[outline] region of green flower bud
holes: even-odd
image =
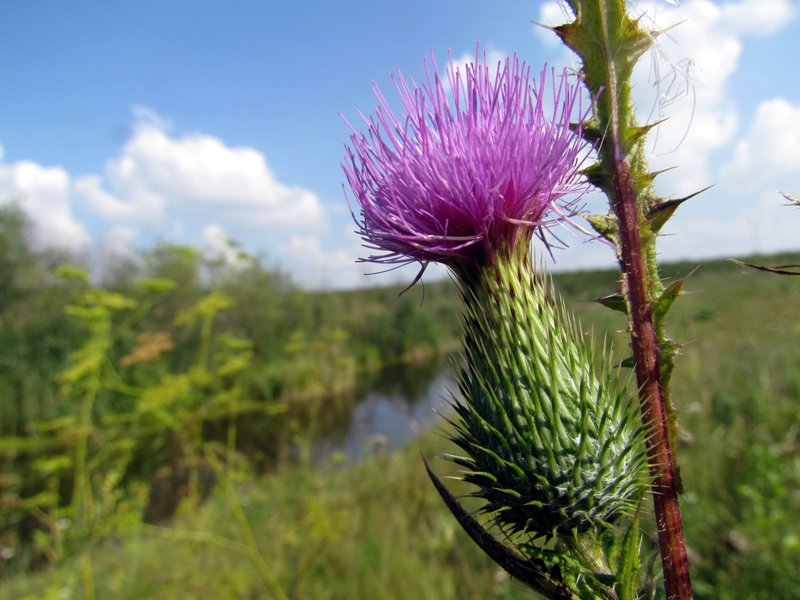
[[[614,522],[638,504],[646,481],[642,429],[636,411],[630,409],[627,393],[607,363],[598,364],[588,344],[560,301],[556,300],[545,277],[536,273],[526,250],[498,254],[496,261],[477,272],[456,272],[466,307],[463,326],[464,360],[458,377],[462,399],[455,401],[454,441],[467,455],[448,457],[464,468],[463,479],[477,487],[474,495],[485,499],[482,509],[504,533],[528,535],[530,540],[587,531]]]

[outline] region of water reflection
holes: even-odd
[[[292,398],[288,400],[283,411],[242,414],[236,420],[236,443],[238,451],[246,455],[257,472],[269,471],[279,464],[290,464],[310,460],[319,465],[342,458],[352,460],[374,452],[396,450],[420,432],[433,426],[449,409],[450,393],[458,388],[451,377],[453,369],[448,358],[438,358],[424,362],[391,366],[367,376],[353,393]],[[224,419],[206,426],[206,435],[225,441],[229,422]]]
[[[312,453],[313,460],[318,463],[337,457],[353,460],[378,451],[392,451],[402,446],[418,434],[434,425],[449,410],[450,394],[456,388],[451,368],[445,365],[438,365],[438,369],[431,374],[418,367],[407,366],[386,375],[374,389],[364,394],[351,411],[348,425],[335,432],[329,432],[315,443]]]

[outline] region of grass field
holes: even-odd
[[[119,535],[42,572],[7,579],[0,584],[0,595],[5,598],[163,598],[422,599],[519,598],[532,597],[477,551],[450,516],[425,475],[420,456],[435,457],[447,449],[447,440],[429,431],[402,451],[349,466],[333,463],[323,468],[288,464],[258,479],[235,469],[201,507],[188,507],[168,526],[144,526],[134,521]],[[673,394],[681,414],[682,436],[678,452],[685,489],[682,499],[697,597],[720,599],[795,598],[800,585],[800,279],[747,271],[730,263],[708,263],[693,276],[671,315],[670,332],[675,340],[684,344],[674,377]],[[584,322],[614,340],[621,358],[625,349],[623,317],[588,301],[612,291],[614,273],[560,275],[555,283]],[[692,264],[666,266],[665,273],[676,276],[690,272]],[[435,460],[436,469],[446,472],[448,465]]]

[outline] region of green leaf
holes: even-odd
[[[171,279],[163,278],[146,278],[137,282],[138,286],[147,292],[160,293],[171,291],[177,287],[177,283]]]
[[[598,298],[595,301],[604,306],[613,310],[627,314],[627,305],[624,296],[620,293],[616,293]]]
[[[682,288],[685,282],[701,267],[698,265],[684,277],[676,280],[665,289],[661,294],[658,299],[653,302],[653,318],[656,323],[663,320],[677,298],[681,293]]]
[[[636,595],[638,575],[640,570],[640,545],[641,541],[639,515],[637,515],[631,522],[623,540],[616,571],[618,583],[617,590],[620,600],[636,600]]]
[[[682,198],[668,200],[660,203],[648,212],[646,218],[653,232],[658,233],[666,223],[673,215],[679,206],[688,200],[708,190],[711,186],[707,187]]]
[[[627,141],[632,145],[643,141],[647,134],[655,127],[663,123],[665,119],[662,119],[646,125],[630,127],[627,131]]]
[[[618,366],[620,367],[629,368],[634,368],[635,366],[635,359],[633,356],[629,356],[624,359],[620,362]]]
[[[615,243],[619,229],[616,217],[610,214],[604,215],[595,214],[585,216],[586,219],[595,231],[601,236],[609,241]]]
[[[67,264],[57,268],[54,273],[59,278],[70,281],[77,281],[83,283],[87,283],[90,278],[89,273],[85,270],[73,265]]]
[[[599,188],[607,193],[612,192],[610,178],[603,164],[599,162],[597,162],[581,170],[581,172],[592,186]]]

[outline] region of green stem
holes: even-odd
[[[91,558],[88,552],[82,557],[82,568],[81,568],[84,591],[84,596],[86,600],[95,600],[95,588]]]
[[[205,454],[208,462],[216,476],[225,493],[228,504],[242,536],[249,557],[268,589],[277,600],[289,600],[277,581],[258,547],[257,541],[239,500],[222,466],[212,451],[207,450]]]
[[[76,526],[83,523],[85,517],[92,512],[92,493],[87,471],[88,445],[92,427],[92,414],[96,397],[100,386],[101,374],[98,372],[89,378],[88,386],[82,401],[79,423],[79,439],[75,450],[74,485],[71,506],[71,514]]]

